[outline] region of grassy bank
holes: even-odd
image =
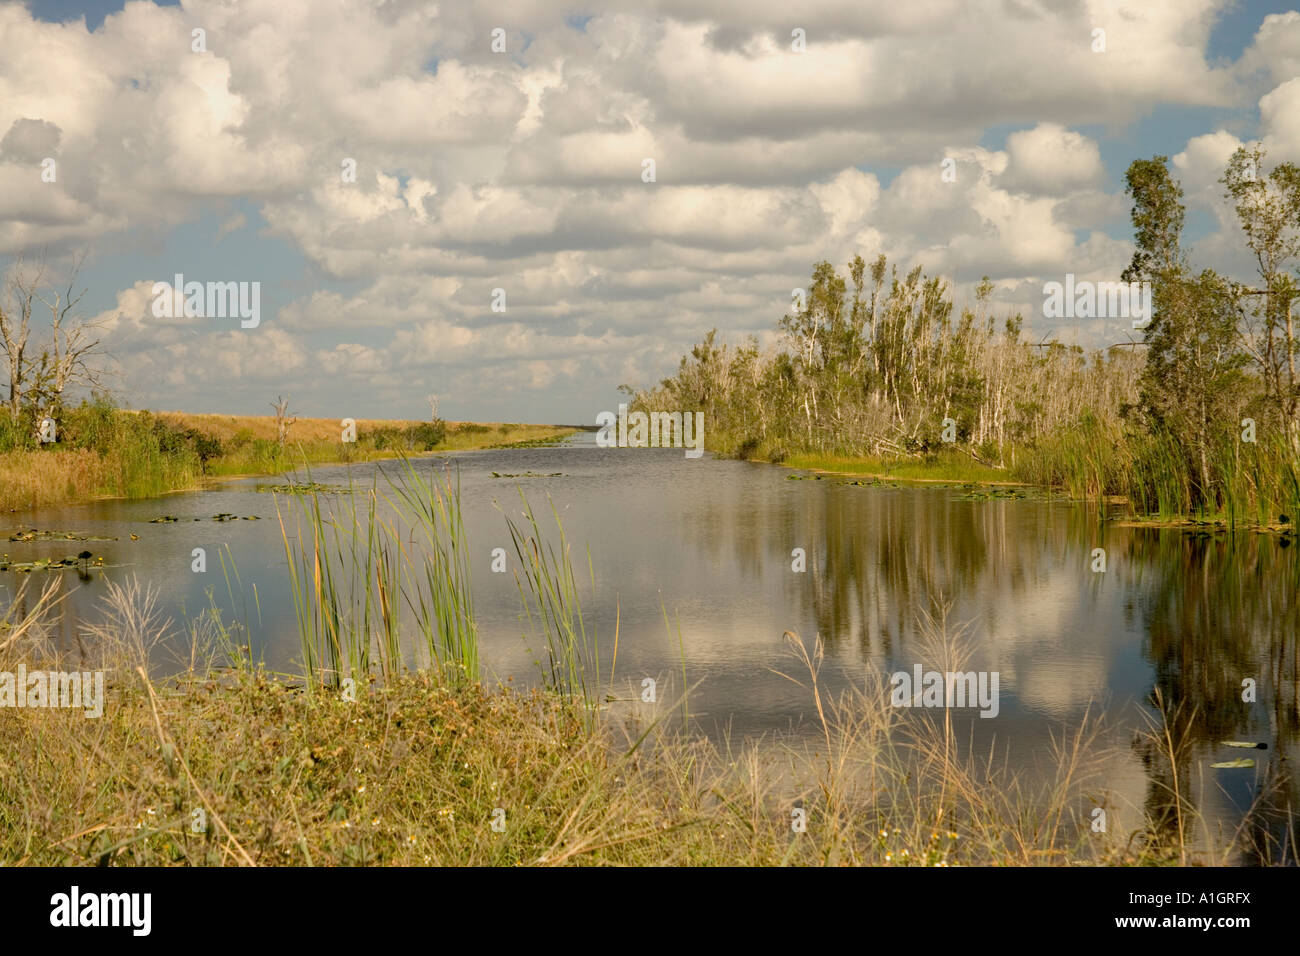
[[[669,727],[672,706],[637,714],[604,711],[592,722],[586,703],[551,690],[490,689],[477,681],[450,684],[425,671],[363,685],[354,701],[248,665],[246,656],[195,637],[194,665],[170,680],[149,680],[140,664],[139,648],[161,634],[148,626],[152,597],[129,586],[113,591],[115,626],[97,631],[94,664],[110,672],[104,717],[90,721],[74,710],[0,708],[0,862],[21,865],[664,865],[1086,865],[1220,862],[1231,857],[1231,842],[1212,851],[1189,849],[1179,836],[1194,832],[1194,810],[1185,805],[1176,827],[1174,807],[1110,809],[1113,836],[1088,833],[1088,812],[1103,796],[1097,786],[1108,752],[1091,723],[1065,732],[1045,759],[1054,771],[1033,785],[998,764],[965,756],[950,724],[903,725],[883,690],[827,699],[815,683],[817,653],[792,636],[793,665],[812,664],[802,675],[820,731],[810,744],[791,738],[716,744]],[[5,648],[4,664],[88,669],[90,662],[42,658],[31,646],[40,626],[16,622],[26,633]]]
[[[630,864],[747,865],[1067,865],[1219,863],[1260,847],[1248,815],[1238,830],[1207,841],[1197,809],[1208,801],[1179,787],[1128,807],[1104,787],[1105,770],[1134,745],[1161,775],[1187,776],[1186,721],[1157,720],[1136,742],[1089,719],[1062,728],[1032,762],[1045,770],[1031,780],[1013,771],[1003,744],[995,756],[972,754],[946,710],[919,716],[892,706],[883,673],[843,696],[828,695],[819,680],[824,649],[787,631],[791,676],[805,693],[811,735],[714,742],[692,731],[688,696],[642,704],[639,680],[600,662],[582,611],[563,529],[545,531],[530,509],[507,524],[519,564],[520,599],[540,666],[540,687],[524,691],[486,685],[479,675],[477,633],[468,594],[457,490],[449,482],[422,483],[412,469],[359,505],[300,495],[283,503],[281,519],[299,615],[303,670],[292,675],[269,673],[249,659],[247,633],[213,612],[176,627],[161,618],[156,595],[132,582],[107,582],[102,618],[84,624],[75,655],[54,650],[56,578],[42,595],[18,594],[0,624],[0,670],[104,670],[108,679],[102,718],[69,709],[0,707],[0,862],[29,865]],[[969,661],[962,630],[940,606],[913,609],[925,626],[924,656],[959,670]],[[1089,828],[1098,805],[1110,816],[1106,833]],[[394,505],[393,517],[378,520],[373,503],[383,497]],[[1267,847],[1265,862],[1284,862],[1284,848]]]
[[[962,450],[906,456],[859,456],[800,453],[776,456],[780,464],[796,469],[896,481],[1035,486],[1076,500],[1125,507],[1132,522],[1168,524],[1218,522],[1227,526],[1281,529],[1293,528],[1300,505],[1300,462],[1283,439],[1260,443],[1224,444],[1209,457],[1217,475],[1221,476],[1215,486],[1216,506],[1198,495],[1180,460],[1178,450],[1154,438],[1095,434],[1087,427],[1031,448],[1013,449],[1005,466],[986,465]]]
[[[992,484],[1010,484],[1018,482],[1006,470],[983,464],[962,453],[953,453],[946,455],[935,455],[923,458],[891,458],[880,456],[855,457],[813,454],[791,454],[781,463],[795,469],[905,481],[932,482],[954,482]]]
[[[427,452],[469,450],[557,440],[575,431],[571,428],[524,424],[357,420],[357,442],[343,444],[339,419],[300,419],[291,426],[286,444],[279,443],[273,416],[237,416],[123,411],[104,403],[88,403],[60,415],[57,444],[42,446],[35,442],[33,428],[0,420],[0,510],[22,510],[102,497],[151,497],[171,491],[199,487],[205,479],[238,475],[274,475],[306,464],[363,461]]]

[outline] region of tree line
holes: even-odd
[[[1132,162],[1125,175],[1136,249],[1121,281],[1152,283],[1152,315],[1141,340],[1092,349],[1026,339],[1022,314],[997,321],[989,307],[994,286],[985,276],[969,305],[955,311],[949,284],[917,267],[903,275],[880,254],[869,262],[856,254],[844,276],[828,261],[815,263],[803,306],[781,316],[779,345],[761,350],[755,336],[729,346],[712,330],[682,359],[675,374],[649,389],[631,392],[634,407],[704,410],[714,452],[781,461],[791,455],[924,459],[959,454],[1020,477],[1092,496],[1123,495],[1145,510],[1184,512],[1276,508],[1300,498],[1296,479],[1300,445],[1300,381],[1297,377],[1296,268],[1300,255],[1300,168],[1288,161],[1264,172],[1265,150],[1255,145],[1235,151],[1220,181],[1257,271],[1247,283],[1208,268],[1194,269],[1184,245],[1184,194],[1164,155]]]

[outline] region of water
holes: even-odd
[[[620,627],[614,694],[637,697],[644,677],[655,677],[663,700],[690,684],[690,714],[707,734],[815,733],[815,715],[809,693],[778,672],[803,677],[782,636],[787,629],[826,642],[822,684],[832,692],[882,673],[944,668],[926,656],[916,607],[950,602],[950,624],[967,628],[971,654],[965,669],[999,673],[998,717],[982,720],[976,710],[955,711],[960,736],[979,750],[994,746],[1017,769],[1041,766],[1051,733],[1073,726],[1088,712],[1108,717],[1119,741],[1142,729],[1153,689],[1183,708],[1179,720],[1195,743],[1190,762],[1209,784],[1198,808],[1213,820],[1234,824],[1257,797],[1263,767],[1296,757],[1299,551],[1275,535],[1124,527],[1081,505],[1030,497],[971,501],[957,487],[858,487],[837,479],[789,481],[787,469],[742,462],[686,459],[680,449],[600,449],[588,433],[561,447],[472,452],[421,460],[420,468],[459,467],[485,673],[522,684],[538,679],[539,642],[528,643],[515,577],[489,571],[494,547],[515,559],[502,511],[518,516],[522,487],[546,529],[548,493],[573,544],[575,572],[586,583],[588,546],[596,587],[584,595],[584,612],[597,629],[607,678],[617,610]],[[299,648],[276,501],[287,514],[297,503],[256,489],[271,479],[248,479],[147,501],[105,501],[11,516],[12,527],[79,532],[116,541],[8,543],[9,558],[61,557],[86,548],[104,557],[111,579],[134,575],[156,587],[167,612],[179,626],[214,604],[249,628],[254,652],[275,669],[296,670]],[[1169,803],[1159,766],[1135,742],[1108,770],[1103,786],[1131,808]],[[96,617],[105,581],[64,571],[70,587],[58,639],[73,646],[80,620]],[[314,468],[315,481],[369,488],[378,464]],[[1285,812],[1250,816],[1250,825],[1281,835]],[[1209,762],[1254,757],[1256,769],[1212,770]],[[1221,746],[1226,739],[1265,742],[1269,749],[1249,751]],[[562,473],[561,478],[493,479],[493,473]],[[206,549],[207,573],[191,571],[194,548]],[[806,572],[792,571],[796,547],[806,551]],[[1107,570],[1093,571],[1095,548],[1106,549]],[[1242,700],[1245,679],[1256,682],[1256,702]],[[20,577],[0,573],[6,598]],[[1271,807],[1295,802],[1285,793],[1265,798]],[[262,520],[211,521],[220,512]],[[181,519],[172,525],[149,523],[164,513]],[[218,554],[228,554],[229,585]]]

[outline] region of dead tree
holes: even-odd
[[[50,341],[43,350],[32,379],[32,389],[40,406],[46,410],[59,408],[68,389],[76,387],[94,389],[103,386],[99,372],[89,361],[89,357],[96,353],[100,344],[98,325],[80,318],[74,312],[86,290],[76,291],[76,278],[85,255],[75,258],[65,289],[53,288],[46,294],[37,296],[50,313]]]
[[[101,351],[98,325],[79,316],[75,311],[86,291],[76,289],[77,277],[85,254],[74,257],[66,287],[46,286],[47,267],[43,258],[29,268],[20,260],[9,273],[0,305],[0,343],[8,376],[8,404],[11,417],[17,421],[26,406],[38,415],[57,410],[70,390],[80,387],[93,390],[102,387],[101,372],[91,361]],[[38,304],[47,308],[50,317],[48,336],[32,341],[34,315]]]
[[[271,404],[276,413],[275,418],[279,445],[283,448],[287,441],[289,429],[297,420],[296,416],[292,417],[288,415],[289,398],[284,396],[278,396],[277,401]]]
[[[0,302],[0,344],[4,348],[8,377],[8,404],[11,417],[16,421],[20,417],[30,364],[26,354],[30,337],[33,308],[44,273],[44,262],[38,264],[34,275],[29,275],[21,259],[14,267],[6,281],[4,290],[11,305],[7,311]]]

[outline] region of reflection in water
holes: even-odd
[[[1277,856],[1277,847],[1289,845],[1293,782],[1286,763],[1286,754],[1295,752],[1297,724],[1297,647],[1300,624],[1296,606],[1297,550],[1275,536],[1175,531],[1141,537],[1138,559],[1153,572],[1134,589],[1146,636],[1143,649],[1154,669],[1154,703],[1164,705],[1180,763],[1209,762],[1244,752],[1221,746],[1225,739],[1264,743],[1269,749],[1244,751],[1257,763],[1254,769],[1221,772],[1250,775],[1253,786],[1225,781],[1223,796],[1245,814],[1244,826],[1257,863]],[[1167,748],[1162,760],[1144,752],[1144,762],[1154,767],[1148,801],[1153,826],[1168,826],[1177,816],[1177,800],[1190,801],[1189,789],[1181,779],[1175,791]]]
[[[951,600],[954,619],[972,621],[980,667],[999,671],[1022,711],[1077,721],[1091,700],[1105,699],[1112,715],[1129,716],[1134,752],[1147,776],[1141,835],[1158,844],[1193,826],[1200,810],[1224,826],[1242,826],[1254,851],[1247,863],[1295,857],[1292,788],[1287,759],[1296,755],[1300,614],[1297,610],[1298,549],[1278,535],[1122,527],[1079,505],[1023,499],[967,500],[955,489],[865,487],[830,478],[795,482],[775,520],[729,520],[725,502],[707,501],[686,516],[685,527],[699,532],[698,545],[715,549],[729,527],[735,568],[761,579],[769,566],[788,568],[792,546],[808,549],[808,575],[787,574],[784,592],[835,653],[852,650],[886,670],[912,667],[921,638],[920,611]],[[1212,769],[1209,764],[1243,757],[1256,761],[1254,768]],[[1106,549],[1107,571],[1092,571],[1095,547]],[[1226,748],[1228,740],[1263,743],[1268,749]]]
[[[937,664],[927,659],[919,613],[950,605],[949,620],[969,625],[970,669],[999,672],[1001,697],[997,719],[958,714],[957,738],[1030,771],[1057,731],[1101,709],[1124,746],[1107,782],[1119,828],[1156,843],[1180,827],[1245,827],[1257,859],[1274,859],[1294,819],[1291,781],[1284,768],[1297,755],[1297,553],[1274,535],[1122,527],[1089,508],[1055,499],[974,496],[959,488],[849,484],[842,479],[790,480],[786,469],[741,462],[683,459],[679,451],[562,447],[457,454],[468,535],[474,554],[473,585],[486,673],[519,682],[536,673],[512,575],[490,573],[490,549],[510,546],[502,514],[519,510],[518,487],[543,511],[549,494],[574,546],[579,579],[586,579],[586,543],[597,582],[582,604],[601,637],[601,661],[610,662],[616,614],[620,636],[616,697],[648,676],[694,684],[690,710],[705,732],[744,735],[813,728],[807,694],[774,672],[789,670],[786,629],[826,642],[825,688],[832,693],[896,670]],[[192,620],[211,604],[247,626],[254,653],[281,670],[294,666],[297,637],[274,498],[247,481],[157,501],[101,502],[21,517],[26,526],[73,530],[117,539],[93,545],[114,580],[131,573],[154,585],[177,623]],[[60,639],[75,644],[78,618],[91,617],[103,583],[94,572],[68,599]],[[371,485],[376,465],[312,469],[319,483]],[[60,554],[57,544],[11,544],[24,560]],[[206,547],[210,573],[191,573],[191,549]],[[1255,768],[1218,770],[1208,764],[1244,756],[1256,761]],[[535,481],[500,480],[492,473],[562,475]],[[1266,751],[1224,748],[1226,739],[1266,743]],[[261,521],[212,522],[222,512],[262,517]],[[795,548],[806,550],[807,571],[791,570]],[[1094,548],[1105,548],[1106,571],[1092,571]],[[1143,735],[1150,721],[1170,735],[1154,741]],[[237,572],[228,591],[220,553]],[[163,512],[183,519],[172,525],[149,523]],[[1256,700],[1241,697],[1246,678],[1255,681]],[[11,595],[16,575],[0,575],[0,585]]]

